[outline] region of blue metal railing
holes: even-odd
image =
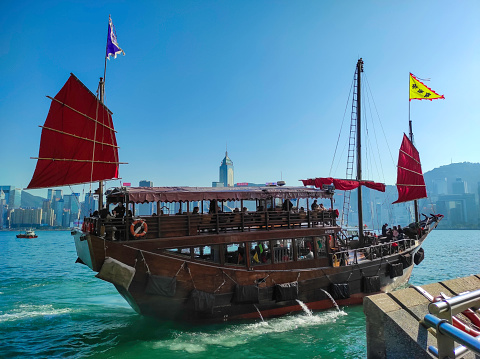
[[[452,317],[472,307],[478,308],[480,304],[480,290],[476,290],[437,302],[429,303],[429,312],[432,314],[427,314],[424,318],[424,323],[429,327],[436,328],[437,338],[437,347],[430,346],[428,350],[438,358],[455,358],[466,353],[469,349],[480,356],[480,337],[476,337],[465,332],[457,328],[452,325]],[[461,345],[455,348],[455,342]]]

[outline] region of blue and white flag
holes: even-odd
[[[125,55],[124,51],[120,48],[117,42],[116,34],[114,26],[111,17],[109,16],[108,32],[107,41],[106,54],[106,58],[109,59],[111,54],[115,59],[117,56],[117,54],[121,53]]]

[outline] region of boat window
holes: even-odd
[[[218,245],[214,245],[210,246],[206,246],[196,247],[194,249],[194,259],[209,261],[217,263],[220,263],[220,246]]]
[[[190,257],[191,255],[191,249],[189,248],[174,248],[170,249],[167,249],[165,250],[167,253],[179,255],[184,255]]]
[[[268,241],[261,241],[259,242],[252,242],[248,245],[250,245],[250,261],[252,266],[264,264],[271,264],[271,255]]]
[[[226,245],[225,250],[225,264],[228,265],[245,265],[245,247],[243,243],[234,243]]]
[[[328,241],[331,236],[327,235],[323,236],[313,237],[316,242],[317,246],[317,252],[319,257],[322,256],[326,256],[327,254],[327,247]]]
[[[280,240],[275,240],[273,246],[274,263],[279,263],[291,261],[293,260],[292,239],[284,239]]]
[[[312,237],[308,237],[304,238],[297,238],[295,241],[297,248],[297,259],[299,260],[303,260],[314,259],[314,255],[313,251],[314,249]]]

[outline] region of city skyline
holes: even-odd
[[[145,1],[137,4],[100,2],[93,4],[54,1],[47,4],[33,2],[5,4],[0,15],[4,30],[0,36],[0,110],[3,148],[10,150],[0,157],[0,183],[26,188],[33,172],[39,144],[40,128],[47,115],[50,102],[44,95],[55,96],[72,71],[94,93],[103,70],[108,14],[112,15],[119,44],[127,55],[108,60],[106,82],[106,104],[113,112],[121,161],[130,163],[120,167],[121,180],[109,182],[110,188],[125,182],[137,183],[145,177],[161,186],[189,185],[210,186],[214,172],[218,173],[218,156],[227,144],[236,166],[235,181],[259,183],[283,179],[289,185],[301,185],[299,179],[320,176],[344,177],[344,167],[332,166],[332,159],[346,106],[356,61],[361,56],[365,62],[365,80],[375,102],[373,109],[382,120],[387,147],[378,151],[384,165],[378,169],[365,167],[365,177],[391,185],[395,183],[397,154],[403,132],[408,132],[409,107],[416,141],[425,172],[448,162],[480,162],[478,154],[470,148],[480,136],[478,113],[473,100],[480,95],[478,86],[480,55],[480,26],[476,17],[480,9],[480,2],[468,1],[454,4],[446,1],[398,4],[348,1],[341,4],[307,1],[302,3],[280,2],[161,2]],[[408,102],[407,90],[410,71],[421,79],[431,78],[427,85],[444,96],[445,100]],[[87,193],[89,185],[73,187],[73,192]],[[377,115],[365,112],[369,127]],[[33,190],[32,194],[45,196],[46,190]]]

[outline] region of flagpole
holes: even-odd
[[[410,114],[411,110],[411,106],[410,91],[411,91],[410,86],[410,77],[411,75],[409,73],[409,112],[408,110],[409,117],[408,115],[409,121],[409,129],[410,133],[409,134],[411,143],[414,144],[413,133],[412,123]],[[414,209],[415,221],[416,223],[419,222],[418,204],[418,200],[414,200]]]
[[[102,104],[104,104],[105,79],[106,77],[107,56],[108,48],[108,40],[107,40],[105,56],[104,70],[104,74],[103,78],[100,78],[99,87],[99,95],[100,99],[99,99]],[[98,208],[99,206],[99,211],[104,208],[103,207],[103,181],[99,181],[98,186],[99,203]],[[107,36],[109,36],[109,24],[107,26]],[[109,16],[109,21],[110,23],[110,14]]]

